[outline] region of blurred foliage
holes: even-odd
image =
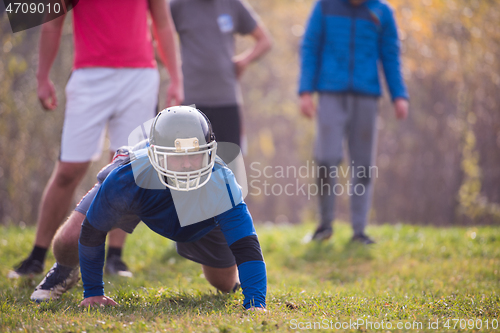
[[[395,10],[402,47],[404,73],[411,97],[410,118],[403,122],[396,121],[386,92],[380,102],[379,135],[377,160],[378,170],[371,220],[375,222],[404,222],[442,225],[472,223],[499,223],[500,219],[500,64],[500,2],[493,0],[388,0]],[[273,175],[279,166],[300,168],[313,165],[312,147],[315,123],[300,116],[296,92],[299,70],[299,49],[304,27],[313,4],[313,0],[248,0],[272,34],[274,42],[271,52],[249,67],[242,80],[244,124],[248,147],[245,159],[248,181],[260,181],[261,194],[257,196],[252,188],[246,200],[256,221],[299,222],[316,214],[316,200],[306,195],[264,194],[262,184],[266,181],[277,190],[291,183],[296,194],[297,187],[315,182],[313,177],[295,179],[292,175],[267,178],[257,173],[269,165]],[[51,75],[58,91],[59,107],[55,112],[45,113],[39,105],[36,95],[36,78],[38,27],[22,33],[12,34],[5,15],[0,20],[0,224],[35,223],[40,198],[58,155],[64,107],[64,86],[71,72],[72,56],[71,18],[66,20],[60,51]],[[95,164],[78,190],[77,198],[93,185],[96,172],[109,157],[104,153],[102,160]],[[344,195],[337,201],[338,217],[348,218],[348,197]],[[167,80],[165,70],[161,68],[163,80],[159,105],[164,105]],[[241,50],[253,43],[250,37],[238,38],[237,49]]]

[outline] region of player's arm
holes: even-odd
[[[101,305],[116,305],[117,303],[104,295],[103,270],[105,255],[105,243],[107,232],[97,229],[91,225],[86,217],[82,225],[79,241],[79,254],[81,271],[84,290],[84,299],[79,306],[88,306],[96,304]]]
[[[248,65],[252,62],[256,60],[270,50],[272,45],[272,40],[267,30],[263,24],[259,22],[255,28],[250,34],[253,38],[255,42],[252,47],[237,55],[233,59],[236,69],[236,74],[238,78],[240,77]]]
[[[159,54],[170,75],[170,84],[167,93],[167,106],[180,105],[184,99],[183,75],[180,68],[176,42],[175,37],[175,29],[171,15],[170,9],[167,1],[163,0],[149,0],[150,10],[153,23],[153,32],[158,44],[158,48]]]
[[[119,167],[110,172],[102,184],[93,201],[89,208],[85,219],[82,225],[79,241],[79,255],[81,272],[84,291],[84,300],[80,305],[85,306],[94,304],[109,305],[117,305],[114,301],[104,296],[103,270],[105,257],[105,242],[107,233],[116,226],[124,214],[126,214],[130,211],[129,204],[132,200],[134,193],[130,187],[131,182],[125,166]]]
[[[58,52],[64,21],[66,14],[65,14],[57,18],[47,22],[42,25],[41,29],[39,45],[39,60],[37,74],[37,79],[38,83],[37,90],[38,97],[42,105],[45,110],[54,110],[57,106],[57,99],[55,89],[53,84],[49,77],[50,70]]]
[[[245,297],[243,305],[246,309],[266,307],[267,277],[266,268],[259,242],[254,228],[251,216],[245,203],[243,202],[228,211],[216,217],[216,219],[236,260],[243,293]]]

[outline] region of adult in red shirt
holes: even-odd
[[[36,238],[32,252],[9,276],[13,277],[42,273],[47,249],[68,211],[76,188],[93,160],[101,154],[105,128],[108,128],[111,155],[119,147],[128,144],[128,136],[133,129],[156,115],[159,80],[148,21],[150,15],[159,54],[170,75],[170,84],[167,91],[167,105],[178,105],[184,100],[183,79],[177,59],[177,49],[174,37],[175,31],[167,1],[161,0],[85,0],[77,3],[73,9],[73,25],[75,50],[73,72],[66,88],[66,109],[61,144],[61,154],[43,194],[37,224]],[[51,112],[58,104],[54,86],[48,76],[58,51],[65,15],[42,25],[39,49],[39,64],[37,74],[39,99],[44,109]],[[121,258],[121,252],[126,234],[118,229],[110,233],[106,271],[110,273],[121,273],[131,275]]]

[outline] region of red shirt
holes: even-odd
[[[139,68],[152,68],[156,67],[150,31],[148,24],[148,0],[80,0],[73,9],[73,23],[75,52],[73,69],[86,67]]]

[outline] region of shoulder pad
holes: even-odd
[[[227,167],[227,164],[218,156],[216,156],[215,161],[215,163],[221,165],[219,166]]]

